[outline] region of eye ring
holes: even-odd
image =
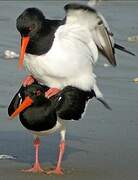
[[[41,95],[41,91],[39,90],[38,89],[35,93],[36,96],[40,96]]]
[[[28,31],[32,31],[32,28],[31,27],[27,28],[30,30]]]
[[[36,26],[34,22],[33,24],[31,24],[28,28],[29,31],[33,31],[31,30],[35,29]]]

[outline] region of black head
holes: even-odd
[[[9,110],[8,110],[11,117],[12,118],[16,117],[19,114],[24,110],[28,108],[29,107],[42,107],[44,104],[44,106],[49,104],[50,100],[45,97],[45,91],[46,91],[48,87],[37,84],[32,84],[32,85],[25,87],[22,86],[20,89],[21,90],[17,93],[16,97],[18,97],[18,103],[15,103],[17,102],[13,100],[11,103],[10,107],[9,105]],[[20,104],[20,99],[18,94],[20,94],[22,100],[20,105],[19,102]]]
[[[43,14],[39,9],[35,8],[28,8],[17,18],[16,25],[17,29],[20,33],[22,37],[27,36],[31,37],[30,38],[34,36],[40,31],[45,20],[45,16]]]
[[[45,96],[45,92],[46,90],[45,86],[44,86],[37,84],[33,84],[31,85],[26,87],[25,92],[25,97],[29,97],[28,96],[32,99],[33,103],[33,104],[37,105],[41,104],[40,105],[47,102],[45,101],[47,100]]]

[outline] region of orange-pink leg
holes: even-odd
[[[35,81],[33,77],[30,75],[29,75],[25,77],[23,81],[23,86],[25,87],[30,85]]]
[[[49,90],[45,92],[45,96],[48,98],[49,98],[55,95],[61,91],[60,89],[56,88],[50,88]]]
[[[48,175],[52,174],[63,175],[63,171],[61,167],[61,163],[63,158],[65,147],[65,142],[63,141],[61,141],[59,148],[60,150],[57,164],[55,168],[56,169],[51,170],[47,172]]]
[[[44,171],[41,167],[40,163],[39,162],[39,152],[40,140],[38,137],[34,140],[35,152],[35,162],[32,168],[26,170],[22,170],[23,172],[27,172],[38,173],[44,172]]]

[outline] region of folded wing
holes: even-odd
[[[8,107],[8,115],[11,116],[19,106],[20,104],[21,99],[22,101],[21,95],[23,98],[24,94],[24,88],[22,85],[21,87],[17,93],[15,95],[11,101]]]

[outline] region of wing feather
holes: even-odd
[[[15,95],[11,101],[8,107],[8,115],[11,116],[12,114],[19,106],[21,98],[21,94],[20,96],[21,93],[23,97],[23,92],[24,88],[22,85],[21,87],[17,93]]]
[[[116,65],[116,61],[115,57],[114,46],[113,34],[112,34],[108,25],[106,21],[102,15],[93,8],[90,7],[86,5],[79,4],[73,3],[69,3],[71,4],[68,4],[64,7],[66,12],[66,23],[75,24],[79,24],[79,25],[84,27],[91,33],[91,37],[98,49],[102,54],[102,55],[106,57],[109,62],[114,66]]]

